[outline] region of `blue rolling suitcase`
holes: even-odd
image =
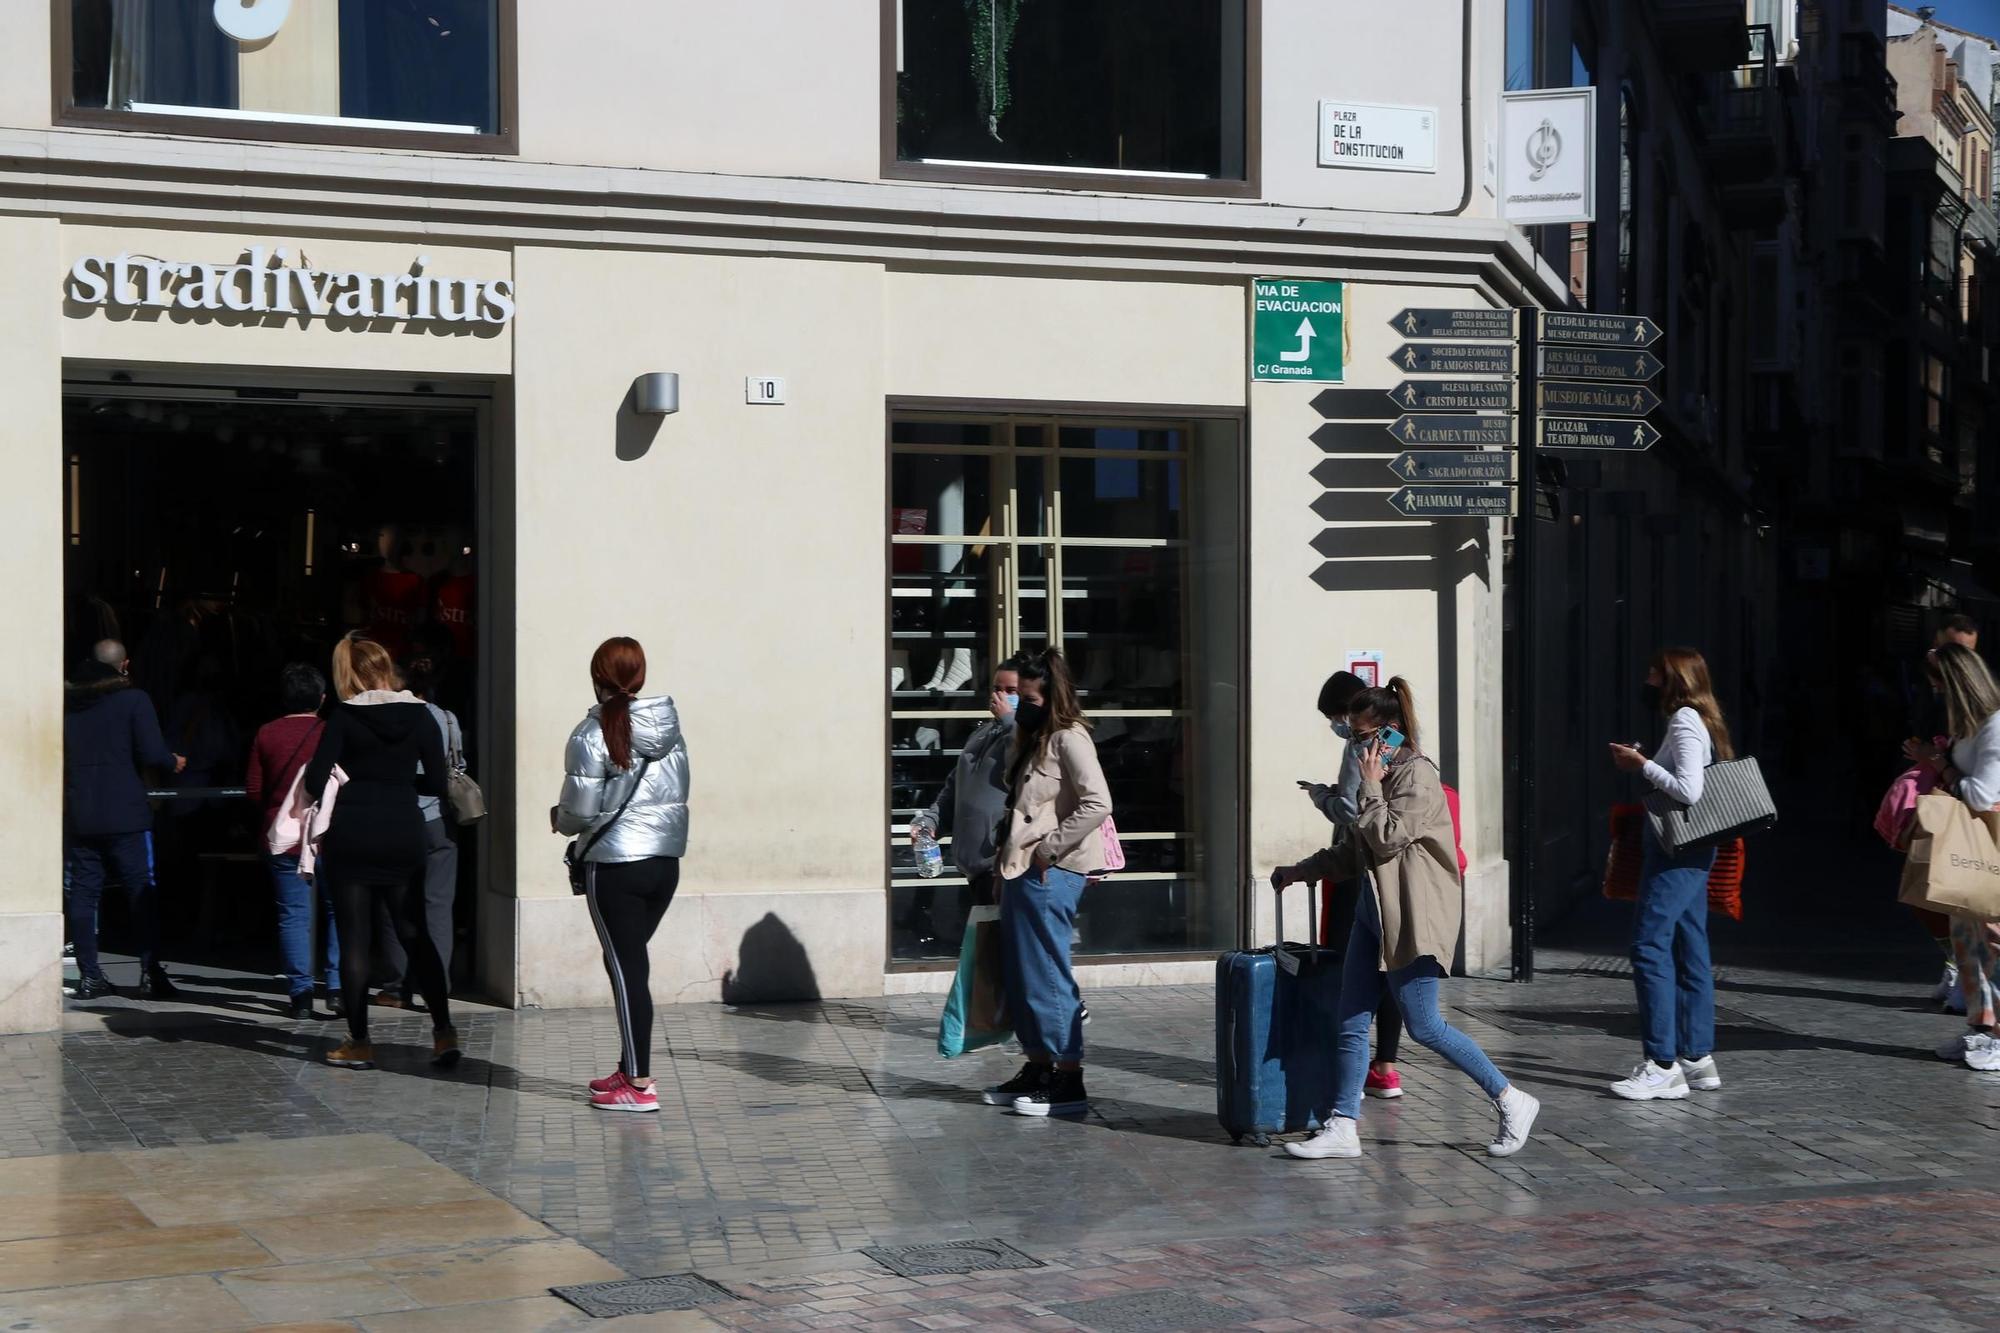
[[[1225,953],[1218,958],[1216,993],[1217,1045],[1217,1111],[1222,1126],[1239,1144],[1247,1134],[1259,1146],[1268,1145],[1272,1134],[1313,1129],[1330,1113],[1334,1094],[1335,1021],[1340,987],[1340,966],[1335,952],[1319,947],[1316,913],[1317,884],[1307,884],[1310,945],[1283,942],[1283,893],[1278,894],[1277,926],[1281,942],[1271,947]]]

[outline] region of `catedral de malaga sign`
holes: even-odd
[[[403,274],[376,274],[287,263],[287,249],[252,246],[242,262],[223,264],[167,260],[128,253],[82,256],[70,267],[65,291],[68,298],[81,304],[421,322],[508,324],[516,312],[513,280],[436,276],[425,272],[430,257],[420,255]]]

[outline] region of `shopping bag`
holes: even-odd
[[[947,995],[940,1022],[937,1050],[946,1059],[1002,1041],[1013,1035],[1006,1014],[1004,983],[1004,958],[997,906],[976,906],[968,914],[956,975]]]
[[[1642,874],[1645,807],[1638,804],[1613,805],[1610,816],[1610,844],[1602,889],[1604,898],[1616,901],[1636,901]],[[1708,911],[1739,921],[1743,918],[1742,884],[1746,858],[1744,839],[1737,837],[1717,847],[1716,859],[1707,879]]]
[[[1910,845],[1899,896],[1906,903],[1983,920],[2000,920],[2000,811],[1975,813],[1956,797],[1934,792],[1918,798],[1910,838]]]

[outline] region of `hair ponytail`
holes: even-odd
[[[1413,693],[1406,680],[1399,676],[1391,678],[1386,687],[1366,689],[1355,697],[1351,706],[1351,716],[1366,717],[1376,722],[1393,724],[1404,733],[1407,744],[1420,748],[1420,734]]]
[[[630,706],[632,699],[644,685],[646,677],[646,660],[643,648],[637,641],[628,637],[613,637],[603,642],[592,656],[590,672],[593,685],[607,695],[599,707],[599,723],[610,761],[621,770],[632,767]]]
[[[1420,748],[1420,728],[1412,690],[1407,681],[1398,675],[1388,681],[1388,689],[1397,697],[1404,732],[1409,743]]]

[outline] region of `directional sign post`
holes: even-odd
[[[1391,328],[1407,337],[1474,339],[1497,341],[1512,341],[1514,326],[1514,312],[1510,309],[1456,309],[1406,308],[1390,321]]]
[[[1261,381],[1340,382],[1343,377],[1344,284],[1334,281],[1258,278],[1253,284],[1252,380]]]
[[[1412,518],[1455,517],[1506,518],[1514,512],[1514,491],[1511,487],[1466,485],[1404,486],[1389,497],[1389,504],[1400,513]]]
[[[1442,451],[1404,452],[1389,464],[1390,470],[1406,483],[1509,482],[1513,480],[1512,454],[1507,452],[1476,451]]]
[[[1644,416],[1658,408],[1661,400],[1656,392],[1644,386],[1548,381],[1542,381],[1536,401],[1540,411],[1551,414],[1580,414]]]
[[[1661,438],[1660,431],[1644,420],[1601,419],[1544,416],[1537,421],[1537,443],[1547,448],[1634,451],[1646,451]]]
[[[1663,363],[1649,351],[1590,347],[1545,346],[1541,349],[1539,368],[1541,375],[1561,379],[1632,382],[1645,382],[1658,376],[1664,369]]]
[[[1388,393],[1399,411],[1441,411],[1472,412],[1484,410],[1508,411],[1516,405],[1512,383],[1454,379],[1420,381],[1404,381]]]
[[[1514,351],[1511,345],[1487,345],[1464,343],[1410,342],[1391,353],[1389,358],[1405,373],[1463,375],[1511,375],[1514,370]]]
[[[1541,340],[1544,345],[1559,344],[1641,348],[1650,346],[1661,337],[1661,330],[1652,320],[1642,316],[1607,315],[1583,312],[1543,312],[1540,317]]]
[[[1511,446],[1516,442],[1515,422],[1511,415],[1493,416],[1463,415],[1427,415],[1405,414],[1389,426],[1389,432],[1399,445],[1428,447]]]

